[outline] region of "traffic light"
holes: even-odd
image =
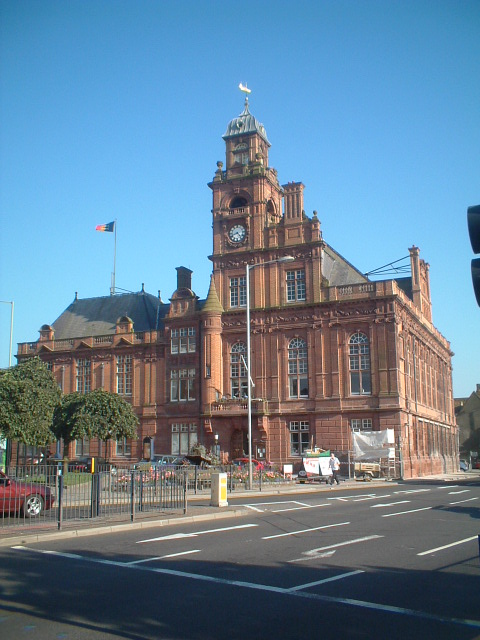
[[[471,244],[473,250],[476,254],[480,253],[480,205],[472,206],[467,208],[467,216],[468,226]],[[480,307],[480,258],[476,258],[471,261],[471,269],[473,286],[477,302]]]

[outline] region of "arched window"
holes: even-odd
[[[288,348],[288,367],[289,389],[289,398],[308,397],[308,361],[307,344],[303,339],[295,338],[290,341]]]
[[[247,356],[245,343],[241,342],[237,342],[232,347],[230,355],[230,368],[231,390],[231,394],[233,398],[242,398],[248,396],[248,383],[246,363],[246,358]]]
[[[352,395],[371,395],[371,377],[370,360],[369,341],[367,336],[363,333],[357,332],[350,337],[349,344],[349,359],[350,381],[350,391]]]

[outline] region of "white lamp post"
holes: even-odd
[[[12,365],[12,357],[13,335],[13,328],[14,306],[14,301],[5,301],[1,300],[0,303],[9,304],[11,305],[11,310],[10,331],[9,356],[9,367],[13,366]]]
[[[292,262],[295,258],[291,256],[285,256],[277,259],[251,265],[246,264],[246,312],[247,334],[247,364],[248,386],[248,395],[247,399],[248,413],[248,467],[249,489],[253,490],[252,444],[252,392],[253,382],[251,374],[251,335],[250,312],[250,271],[257,267],[275,263]]]

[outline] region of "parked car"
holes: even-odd
[[[469,467],[468,462],[464,460],[460,460],[460,470],[465,472],[468,471]]]
[[[239,467],[248,467],[249,463],[249,458],[247,457],[243,457],[241,458],[237,458],[232,460],[232,464]],[[255,470],[264,470],[265,466],[264,463],[252,458],[252,464]]]
[[[13,513],[20,514],[27,518],[39,517],[43,510],[48,510],[53,506],[54,498],[49,487],[36,483],[25,481],[20,481],[9,478],[5,473],[0,472],[0,513]]]

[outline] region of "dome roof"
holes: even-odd
[[[238,117],[233,119],[228,125],[225,133],[222,139],[226,139],[247,134],[257,133],[270,145],[264,126],[249,112],[248,97],[246,97],[245,102],[244,110]]]

